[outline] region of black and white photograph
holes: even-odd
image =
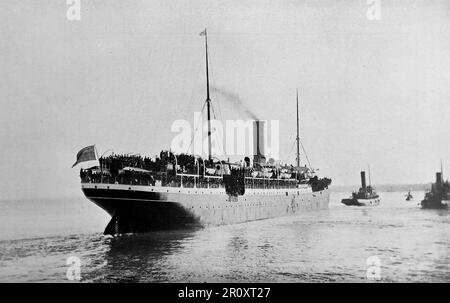
[[[0,283],[182,283],[167,297],[214,301],[222,297],[233,303],[243,299],[275,299],[271,284],[324,283],[376,284],[397,283],[450,283],[450,1],[442,0],[29,0],[1,0],[0,13]],[[208,286],[215,284],[233,284],[216,291]]]

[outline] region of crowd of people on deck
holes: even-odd
[[[171,151],[161,151],[160,155],[153,158],[147,157],[143,157],[139,154],[113,154],[99,159],[99,167],[84,170],[80,169],[80,178],[86,182],[115,183],[123,184],[154,185],[159,181],[163,185],[191,187],[208,187],[219,187],[223,183],[220,177],[224,174],[229,174],[231,169],[238,169],[243,170],[243,176],[247,177],[251,177],[255,180],[246,179],[245,183],[246,187],[253,188],[265,188],[288,187],[294,186],[296,183],[294,179],[301,180],[306,179],[305,174],[307,170],[299,171],[293,165],[276,166],[263,166],[259,165],[250,166],[248,161],[245,161],[243,165],[239,164],[230,166],[226,161],[218,161],[203,159],[187,154],[180,154],[175,156]],[[180,174],[189,175],[194,175],[197,177],[189,176],[181,177]],[[281,179],[282,181],[274,182]]]

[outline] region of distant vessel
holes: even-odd
[[[409,201],[413,199],[413,197],[410,191],[408,191],[408,193],[406,195],[406,201]]]
[[[367,186],[366,185],[365,175],[365,171],[361,171],[361,187],[358,192],[353,192],[351,197],[349,198],[342,199],[341,202],[342,203],[349,206],[374,206],[379,205],[380,201],[380,197],[379,196],[371,185]],[[369,177],[370,180],[370,174]]]
[[[152,159],[135,155],[115,155],[97,158],[94,146],[86,147],[79,152],[74,166],[80,162],[99,159],[99,166],[80,171],[82,191],[87,198],[105,210],[112,218],[105,230],[105,234],[116,234],[198,226],[230,224],[297,214],[310,210],[327,209],[329,202],[329,193],[328,186],[332,180],[327,178],[319,179],[311,168],[300,166],[299,142],[298,93],[297,97],[297,160],[295,165],[281,165],[266,160],[264,153],[264,121],[254,121],[254,155],[252,164],[249,157],[245,157],[243,162],[233,163],[213,157],[211,150],[211,134],[209,81],[208,70],[208,50],[205,30],[201,35],[205,36],[206,56],[206,103],[208,123],[208,154],[206,159],[199,156],[187,154],[175,154],[169,151],[162,151],[159,157]]]
[[[425,209],[443,209],[447,208],[450,203],[450,186],[449,181],[443,182],[442,170],[441,168],[441,172],[436,172],[436,182],[432,186],[430,191],[426,192],[424,199],[421,202],[421,207]]]

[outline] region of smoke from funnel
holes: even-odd
[[[234,93],[220,88],[214,87],[212,87],[212,91],[219,94],[227,101],[234,105],[239,111],[244,113],[248,116],[250,117],[254,120],[259,120],[257,116],[246,106],[238,95]]]

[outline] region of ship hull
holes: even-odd
[[[327,209],[329,202],[329,189],[312,193],[309,188],[291,189],[246,189],[246,193],[242,196],[228,196],[223,188],[183,188],[121,185],[117,184],[99,184],[87,183],[82,185],[82,190],[87,198],[105,210],[112,218],[105,230],[105,234],[133,233],[169,229],[189,228],[240,223],[257,220],[294,215],[310,210]]]
[[[347,199],[342,199],[342,203],[348,206],[378,206],[380,203],[380,199],[378,196],[377,198],[365,199],[355,199],[351,198]]]
[[[421,207],[424,209],[447,209],[449,205],[450,201],[446,200],[434,199],[426,199],[422,201],[421,202]]]

